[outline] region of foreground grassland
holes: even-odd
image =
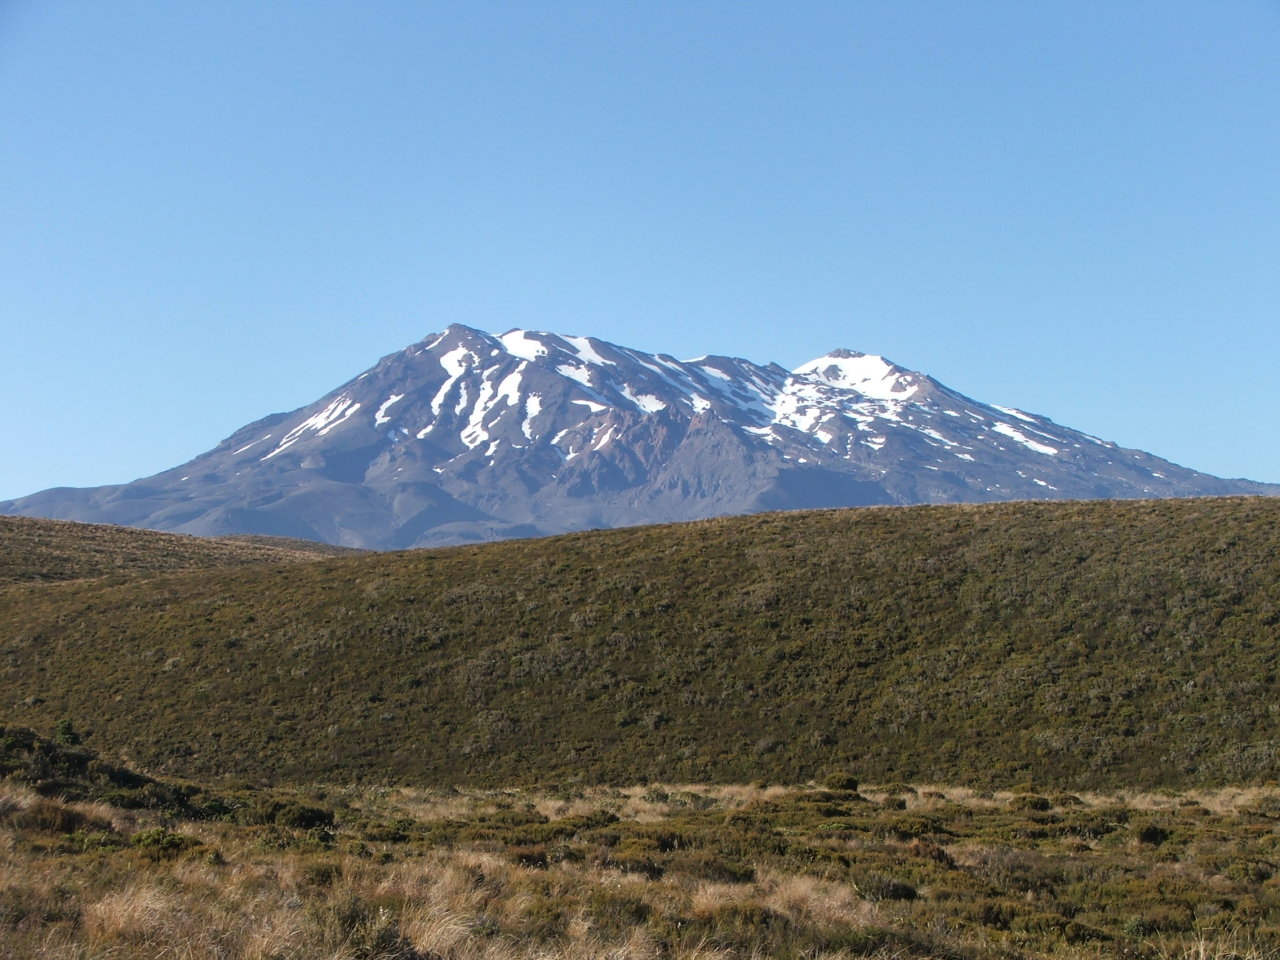
[[[0,717],[49,732],[66,720],[92,745],[157,772],[208,779],[227,775],[274,783],[345,782],[490,786],[657,781],[800,783],[848,768],[869,779],[1071,789],[1172,788],[1265,782],[1280,776],[1280,498],[1182,501],[1003,504],[774,514],[442,550],[160,571],[59,582],[26,582],[0,587]]]
[[[467,790],[376,788],[210,789],[152,780],[82,752],[12,728],[0,729],[0,959],[317,958],[356,960],[807,958],[995,960],[999,958],[1259,958],[1280,956],[1280,787],[1178,793],[1038,794],[902,784],[867,786],[835,774],[823,786],[672,786]]]

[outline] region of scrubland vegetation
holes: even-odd
[[[439,550],[135,574],[0,588],[0,717],[47,731],[68,718],[91,745],[156,771],[184,776],[505,786],[553,781],[617,784],[654,780],[799,783],[845,767],[869,778],[998,786],[1027,781],[1079,789],[1176,787],[1261,782],[1280,776],[1276,631],[1280,630],[1280,498],[1222,500],[1004,504],[774,514]]]
[[[1177,792],[1041,794],[908,784],[859,785],[847,774],[805,786],[650,784],[630,787],[458,790],[388,787],[217,789],[155,781],[12,727],[0,734],[0,957],[133,958],[511,958],[993,958],[1258,958],[1280,956],[1280,787]]]

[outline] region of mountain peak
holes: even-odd
[[[450,349],[461,344],[487,344],[493,342],[494,338],[488,333],[460,323],[452,323],[443,332],[429,334],[418,344],[423,348],[431,350],[443,347]]]
[[[917,391],[922,377],[897,365],[881,356],[840,348],[796,368],[793,373],[798,376],[807,376],[837,387],[855,390],[866,396],[878,399],[907,400]]]
[[[1219,480],[1094,438],[1029,413],[974,401],[880,356],[840,348],[789,371],[722,354],[683,361],[587,337],[515,328],[496,336],[463,324],[454,324],[393,355],[306,407],[253,422],[189,463],[122,487],[49,491],[0,505],[0,512],[125,524],[197,534],[264,533],[381,549],[547,534],[596,527],[674,521],[772,509],[1019,499],[1180,496],[1275,492],[1265,485]]]

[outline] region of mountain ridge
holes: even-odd
[[[0,512],[129,525],[201,535],[266,534],[378,549],[450,544],[784,509],[1028,499],[1131,498],[1278,493],[1280,486],[1212,477],[1056,424],[1048,418],[970,399],[926,375],[844,347],[790,370],[717,354],[682,362],[593,338],[514,329],[497,336],[456,324],[379,360],[374,366],[304,407],[251,422],[186,464],[131,483],[84,489],[56,488],[0,504]]]

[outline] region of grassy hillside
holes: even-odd
[[[839,775],[819,787],[657,784],[556,790],[210,789],[146,778],[76,747],[52,743],[22,729],[0,728],[0,957],[222,958],[330,957],[351,960],[743,960],[764,957],[798,960],[1097,960],[1120,956],[1141,960],[1263,960],[1280,949],[1280,890],[1276,878],[1277,787],[1153,794],[1026,794],[907,784],[870,786]]]
[[[0,591],[0,716],[49,731],[65,719],[90,743],[158,772],[295,781],[497,784],[666,780],[799,782],[845,768],[870,779],[964,783],[1155,787],[1269,780],[1277,776],[1280,741],[1276,703],[1280,621],[1280,499],[1005,504],[776,514],[432,551],[140,575],[131,579],[12,585]]]
[[[297,540],[256,537],[203,538],[107,525],[0,515],[0,584],[32,581],[43,582],[139,574],[168,570],[187,570],[242,564],[316,559],[321,556],[354,555],[362,551]]]

